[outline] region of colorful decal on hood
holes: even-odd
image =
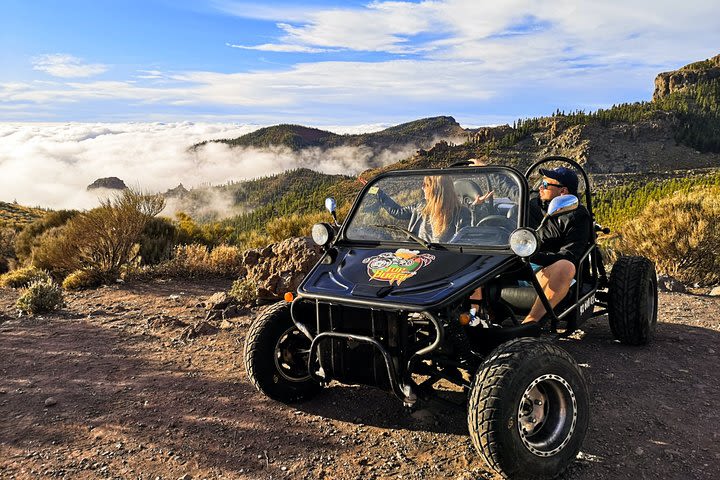
[[[424,254],[418,255],[420,251],[403,249],[399,249],[395,252],[386,252],[364,259],[363,263],[367,264],[367,268],[368,274],[371,280],[388,281],[392,286],[393,282],[398,285],[409,278],[414,276],[420,268],[429,265],[436,257],[430,254]]]

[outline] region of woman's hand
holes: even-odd
[[[490,191],[483,195],[478,195],[472,205],[475,206],[483,204],[484,202],[494,195],[494,191]]]

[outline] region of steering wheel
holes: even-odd
[[[470,209],[473,203],[479,195],[483,195],[483,192],[473,180],[465,179],[462,179],[454,181],[454,186],[457,197],[461,204]],[[491,207],[494,207],[493,196],[491,196],[484,202]]]
[[[478,221],[477,226],[496,226],[508,229],[508,218],[503,215],[490,215]]]

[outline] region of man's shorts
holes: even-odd
[[[542,266],[531,262],[530,264],[532,268],[534,273],[536,273],[544,267]],[[528,281],[521,280],[518,282],[520,286],[524,287],[528,287],[532,286],[532,283]],[[574,285],[577,281],[573,278],[570,284],[570,286]]]

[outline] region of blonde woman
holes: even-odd
[[[382,191],[378,191],[378,197],[380,204],[389,214],[395,218],[408,221],[408,230],[425,240],[434,243],[447,243],[457,232],[460,228],[471,225],[471,214],[469,210],[461,205],[456,194],[451,176],[446,175],[441,176],[424,176],[423,185],[424,202],[413,205],[402,207]]]

